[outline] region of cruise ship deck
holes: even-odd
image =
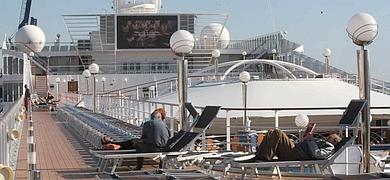
[[[55,117],[55,113],[48,111],[37,111],[32,114],[34,121],[34,136],[37,148],[36,155],[37,169],[40,173],[41,179],[95,179],[96,173],[96,159],[88,152],[88,144],[80,139],[69,129],[64,121],[60,121]],[[24,120],[24,127],[21,139],[22,140],[19,152],[16,174],[16,179],[22,180],[27,179],[28,168],[27,167],[27,147],[28,121]]]
[[[89,152],[90,145],[78,137],[73,130],[70,129],[66,122],[56,119],[56,112],[46,111],[36,111],[32,113],[34,121],[34,138],[36,139],[37,153],[37,169],[40,173],[40,178],[53,180],[56,179],[80,179],[84,180],[91,179],[112,179],[113,177],[109,175],[98,175],[96,168],[97,163],[97,159],[92,156]],[[24,127],[21,139],[21,145],[20,147],[15,178],[21,180],[27,179],[28,170],[27,165],[27,141],[28,124],[28,116],[24,122]],[[297,175],[291,176],[283,176],[283,179],[296,179],[298,178],[303,180],[318,179],[350,179],[352,178],[357,180],[364,179],[380,179],[372,173],[368,175],[355,175],[353,176],[339,175],[335,177],[324,177],[320,175],[307,175],[301,176]],[[160,177],[158,178],[154,176],[139,176],[138,171],[133,172],[128,169],[123,169],[118,174],[123,177],[120,179],[164,179]],[[232,172],[228,175],[220,175],[219,177],[226,179],[238,179],[241,174]],[[253,179],[278,179],[277,175],[258,175]],[[147,171],[157,170],[157,167],[147,166],[142,170]],[[220,174],[222,173],[217,171],[216,174]],[[138,176],[133,174],[138,174]]]
[[[230,32],[229,15],[213,9],[210,13],[192,13],[187,11],[174,13],[159,13],[162,7],[161,0],[112,0],[112,12],[92,14],[66,14],[62,16],[69,39],[58,31],[53,42],[48,42],[50,35],[38,26],[37,19],[29,16],[32,0],[22,0],[20,23],[17,31],[9,37],[5,36],[1,49],[0,72],[0,180],[105,179],[276,179],[379,179],[390,175],[390,82],[370,77],[367,67],[363,61],[368,62],[364,47],[360,50],[358,73],[348,72],[336,66],[341,51],[335,48],[331,59],[331,49],[325,47],[325,60],[313,57],[313,52],[304,52],[304,45],[288,39],[286,30],[273,28],[271,32],[265,34],[261,29],[253,28],[249,24],[268,26],[265,22],[253,15],[241,21],[256,19],[256,23],[247,23],[242,28],[246,31],[252,30],[261,34],[237,40]],[[330,133],[338,133],[341,139],[326,158],[315,158],[313,153],[306,152],[307,158],[296,157],[297,161],[283,161],[281,157],[254,163],[239,161],[254,155],[269,129],[282,129],[294,144],[303,142],[305,129],[312,123],[316,124],[312,137],[325,141]],[[118,141],[141,138],[143,125],[152,118],[151,112],[162,107],[166,113],[164,120],[170,133],[168,142],[153,153],[134,153],[135,149],[129,150],[106,150],[101,141],[103,136]],[[374,39],[377,35],[377,24],[369,14],[360,13],[352,17],[365,17],[373,22],[363,25]],[[348,35],[354,43],[372,43],[358,40],[360,29],[347,28]],[[138,157],[145,158],[143,170],[135,170]],[[300,24],[294,19],[294,24],[309,30],[309,24]],[[316,44],[324,44],[316,36]],[[301,17],[293,12],[287,16]],[[253,12],[264,11],[266,6]]]
[[[56,119],[56,112],[46,111],[34,111],[32,115],[34,123],[34,137],[36,141],[37,151],[37,169],[40,173],[40,179],[81,179],[85,180],[90,179],[111,179],[112,177],[108,175],[98,175],[96,171],[97,159],[92,156],[89,152],[90,145],[86,142],[79,138],[77,134],[69,128],[66,122]],[[28,128],[27,121],[25,119],[20,149],[18,159],[15,179],[19,179],[22,180],[27,179],[28,168],[27,167],[27,142],[26,144]],[[296,179],[298,178],[303,180],[316,179],[343,179],[343,176],[336,178],[316,176],[283,176],[283,179]],[[123,178],[121,179],[159,179],[152,176],[148,177],[138,178],[132,174],[131,170],[123,170],[117,174],[120,174]],[[236,179],[240,177],[240,174],[231,173],[230,175],[222,176],[225,179]],[[264,175],[258,175],[255,179],[274,179],[278,176]],[[360,176],[352,177],[357,180],[360,179],[366,179],[370,177],[375,178],[374,176]],[[147,166],[143,169],[146,171],[150,171],[158,169],[157,167]]]

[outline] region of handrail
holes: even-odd
[[[22,134],[23,126],[23,121],[26,117],[27,112],[24,112],[23,109],[25,97],[24,92],[18,100],[14,101],[10,108],[3,115],[0,120],[0,164],[2,164],[11,167],[15,173],[19,151],[20,141],[21,143],[20,136]],[[25,53],[23,56],[23,86],[26,85],[31,89],[32,85],[32,81],[31,68],[30,64],[31,62]],[[27,103],[29,107],[29,102],[27,102]],[[31,113],[29,117],[31,118]],[[31,111],[31,108],[28,109]]]
[[[155,108],[160,107],[164,108],[167,112],[167,120],[172,131],[180,129],[177,119],[176,114],[178,110],[178,105],[174,103],[170,103],[147,100],[139,100],[121,96],[98,96],[97,101],[98,101],[97,112],[110,116],[131,124],[140,126],[147,118],[148,120],[150,114]],[[279,126],[279,113],[282,111],[297,111],[301,110],[305,111],[318,110],[325,112],[331,110],[343,110],[347,108],[343,106],[337,106],[333,107],[281,107],[251,108],[229,107],[222,107],[217,119],[215,122],[223,123],[225,120],[226,126],[225,124],[226,131],[221,134],[227,134],[220,137],[221,138],[227,138],[223,142],[226,148],[225,150],[230,150],[231,140],[230,138],[234,136],[240,136],[240,134],[236,134],[237,130],[245,130],[244,123],[242,125],[239,117],[243,117],[241,113],[234,113],[234,111],[274,111],[274,125],[270,124],[259,126],[253,124],[249,127],[258,130],[265,130],[269,128],[281,128],[286,129],[289,131],[297,132],[302,130],[302,128],[291,126]],[[85,99],[85,108],[90,109],[92,108],[92,100],[91,95],[82,95]],[[333,126],[323,126],[318,128],[318,132],[323,132],[331,130],[335,131],[339,130],[339,127]],[[372,141],[379,142],[383,142],[383,138],[381,138],[381,132],[376,132]],[[370,109],[383,109],[387,111],[390,107],[390,106],[377,106]],[[330,112],[332,115],[341,114],[341,111],[333,111],[335,112]],[[204,107],[195,106],[196,109],[203,109]],[[202,143],[206,143],[206,139],[203,139]],[[249,116],[250,119],[258,115],[253,116]],[[63,96],[66,100],[66,96]]]

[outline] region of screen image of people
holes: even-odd
[[[170,37],[177,29],[177,16],[117,16],[117,49],[150,48],[170,48],[169,43]]]

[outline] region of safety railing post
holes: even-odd
[[[275,128],[278,128],[279,126],[279,111],[277,110],[275,110]]]
[[[231,150],[231,125],[229,112],[230,111],[226,110],[226,150],[229,151]]]

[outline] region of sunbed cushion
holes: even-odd
[[[169,149],[168,150],[167,148],[168,152],[180,151],[185,147],[191,143],[198,135],[200,133],[192,132],[185,132],[183,136],[174,144],[174,146]]]
[[[204,110],[199,118],[199,119],[196,123],[195,128],[200,128],[204,129],[207,128],[214,119],[218,113],[220,106],[206,106]]]
[[[358,117],[359,112],[362,110],[366,103],[366,100],[351,100],[351,101],[343,114],[343,115],[340,121],[339,122],[340,125],[352,125]]]

